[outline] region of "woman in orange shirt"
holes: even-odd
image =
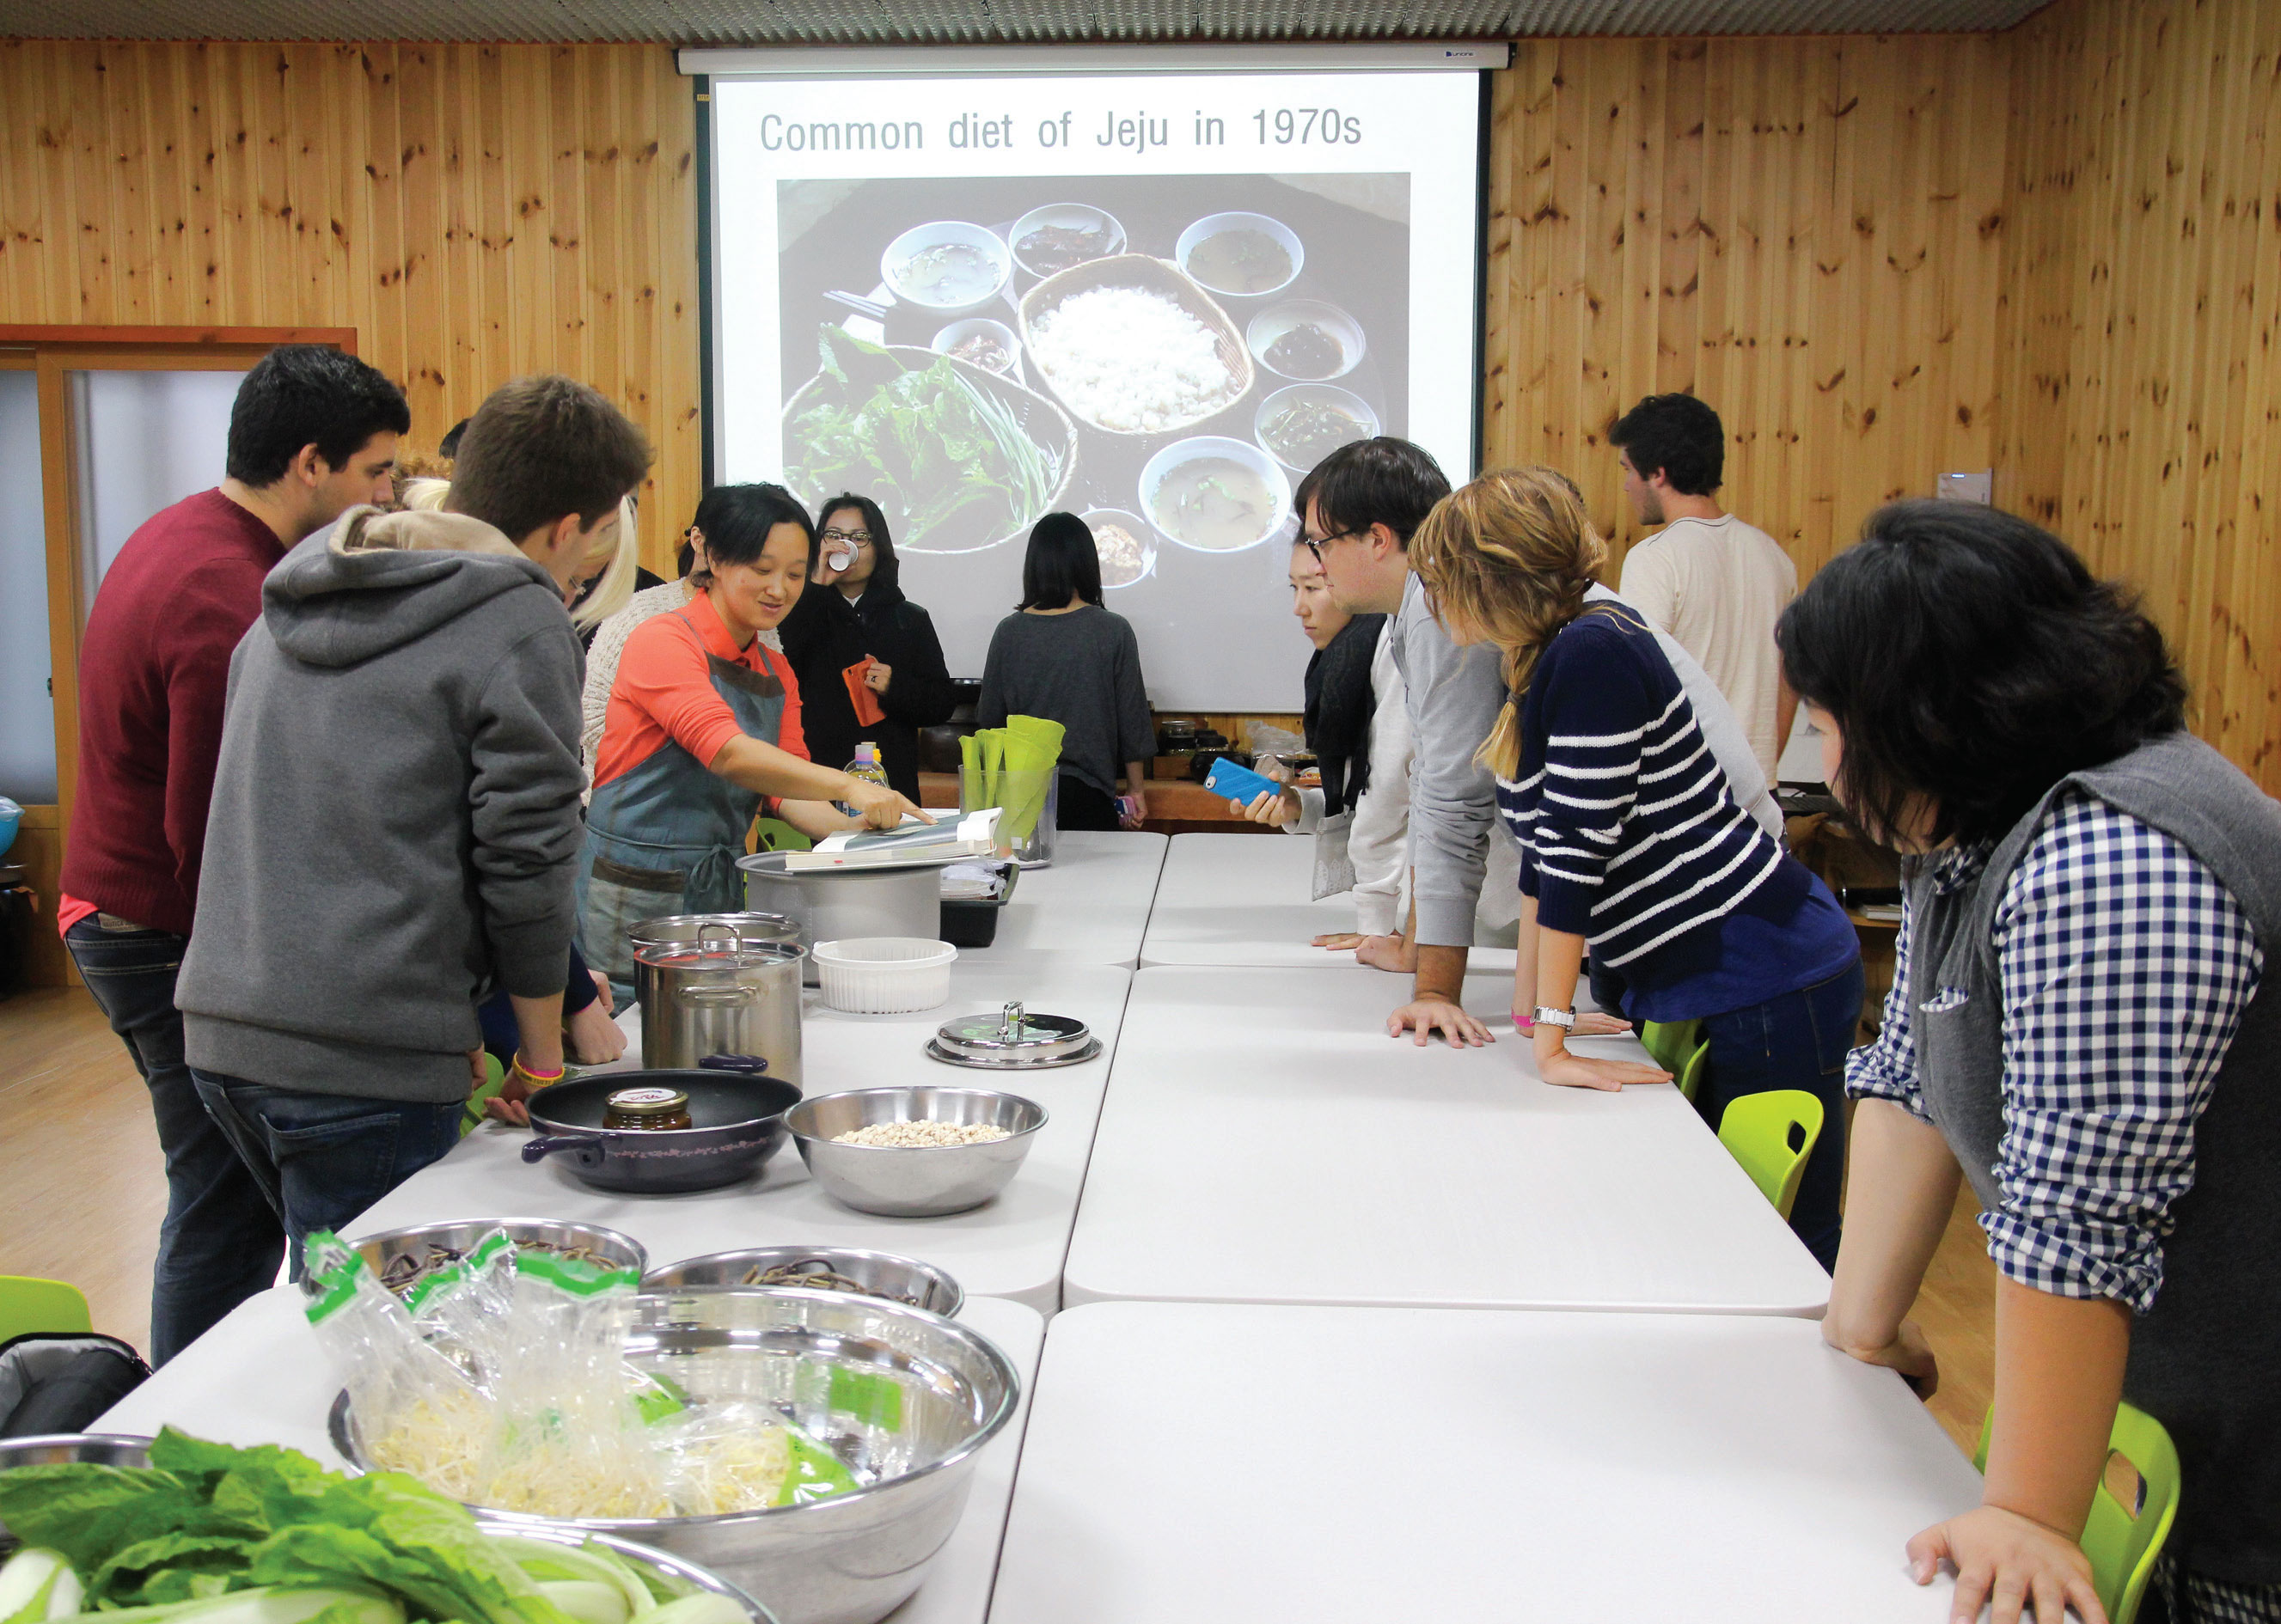
[[[705,568],[692,578],[700,592],[681,608],[647,621],[629,638],[615,680],[599,747],[579,881],[580,941],[587,960],[630,994],[633,970],[626,928],[659,915],[735,911],[741,906],[737,861],[764,799],[777,816],[812,837],[858,825],[830,803],[847,802],[870,827],[893,827],[916,808],[900,793],[809,762],[800,726],[799,687],[775,630],[801,595],[816,544],[808,513],[779,485],[751,483],[722,493],[719,521],[707,530]]]

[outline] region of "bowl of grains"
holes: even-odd
[[[811,1175],[831,1196],[856,1210],[893,1217],[932,1217],[970,1210],[994,1198],[1011,1181],[1048,1115],[1041,1106],[1021,1096],[984,1089],[918,1086],[858,1090],[809,1097],[787,1114],[786,1125]]]
[[[1094,536],[1102,584],[1105,590],[1132,585],[1152,574],[1158,554],[1154,532],[1146,521],[1124,509],[1102,508],[1089,510],[1079,515]]]

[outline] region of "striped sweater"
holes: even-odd
[[[1674,951],[1689,933],[1719,922],[1785,870],[1782,847],[1736,804],[1676,674],[1645,624],[1628,609],[1588,612],[1556,635],[1541,656],[1521,702],[1519,777],[1496,780],[1499,811],[1522,850],[1522,891],[1535,897],[1543,926],[1586,937],[1594,962],[1643,981],[1658,981],[1658,960],[1697,956]]]

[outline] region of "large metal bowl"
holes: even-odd
[[[390,1268],[406,1257],[423,1268],[439,1252],[447,1257],[465,1255],[491,1230],[505,1230],[509,1240],[520,1247],[537,1243],[558,1251],[584,1249],[605,1267],[645,1270],[647,1252],[638,1242],[621,1232],[604,1227],[544,1218],[505,1218],[439,1222],[369,1234],[345,1242],[361,1256],[375,1275],[386,1282]],[[320,1288],[314,1277],[305,1275],[301,1283],[305,1295],[314,1295]]]
[[[893,1217],[932,1217],[969,1210],[993,1199],[1011,1181],[1048,1115],[1042,1106],[1017,1095],[982,1089],[919,1086],[861,1090],[811,1097],[786,1114],[786,1125],[810,1173],[833,1197],[859,1210]],[[1009,1137],[978,1144],[919,1148],[881,1148],[838,1143],[838,1135],[878,1124],[924,1120],[1003,1126]]]
[[[737,1399],[769,1404],[838,1456],[866,1487],[832,1499],[712,1517],[601,1520],[544,1519],[487,1511],[498,1523],[584,1529],[634,1539],[698,1563],[763,1599],[785,1624],[874,1624],[916,1590],[964,1510],[976,1453],[1004,1427],[1017,1403],[1019,1379],[1002,1352],[968,1327],[924,1311],[849,1294],[807,1290],[702,1288],[641,1295],[627,1351],[630,1364],[669,1379],[697,1401]],[[333,1444],[361,1469],[369,1462],[344,1392],[331,1411]],[[881,1382],[898,1396],[883,1404]]]
[[[753,1624],[780,1624],[775,1615],[738,1588],[699,1566],[664,1551],[600,1531],[485,1516],[477,1520],[486,1533],[512,1535],[575,1546],[592,1539],[630,1562],[663,1575],[670,1587],[726,1596],[743,1608]],[[0,1471],[31,1465],[87,1464],[127,1467],[147,1466],[151,1438],[120,1435],[69,1435],[36,1436],[0,1442]],[[0,1524],[0,1556],[4,1556],[17,1543]]]
[[[919,1260],[859,1249],[781,1245],[729,1251],[692,1258],[650,1272],[641,1282],[644,1292],[661,1292],[692,1287],[801,1286],[800,1280],[763,1282],[747,1277],[778,1269],[811,1272],[823,1269],[861,1287],[864,1295],[920,1308],[954,1319],[963,1304],[963,1289],[948,1273]],[[845,1289],[818,1286],[815,1289]]]
[[[146,1466],[150,1438],[132,1435],[37,1435],[0,1441],[0,1472],[27,1466],[81,1464],[129,1467]],[[19,1542],[10,1533],[4,1522],[0,1522],[0,1559],[12,1552]]]

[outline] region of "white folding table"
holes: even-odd
[[[1511,1020],[1509,978],[1469,977],[1465,1001],[1499,1040],[1477,1050],[1388,1037],[1390,978],[1363,968],[1327,971],[1148,968],[1137,973],[1067,1263],[1063,1303],[1140,1298],[1228,1302],[1820,1314],[1829,1280],[1674,1086],[1658,1083],[1611,1093],[1544,1086]],[[1644,1059],[1635,1040],[1579,1040],[1579,1053]]]
[[[1122,1303],[1074,1307],[1052,1321],[993,1600],[991,1624],[1382,1624],[1390,1620],[1558,1620],[1560,1624],[1827,1620],[1836,1624],[1937,1624],[1948,1617],[1950,1580],[1920,1589],[1905,1574],[1904,1543],[1919,1530],[1978,1504],[1980,1479],[1898,1378],[1827,1349],[1811,1322],[1767,1318]]]
[[[194,1435],[244,1446],[275,1443],[296,1449],[337,1470],[346,1465],[329,1442],[327,1418],[339,1386],[305,1319],[303,1295],[296,1287],[272,1288],[244,1303],[100,1419],[91,1431],[151,1436],[168,1424]],[[968,1507],[920,1590],[888,1618],[897,1624],[983,1624],[1044,1333],[1038,1312],[1009,1300],[969,1296],[958,1319],[997,1345],[1017,1371],[1022,1385],[1021,1405],[1003,1432],[978,1458]]]
[[[825,1009],[813,988],[805,994],[802,1084],[808,1095],[894,1084],[997,1087],[1036,1100],[1050,1114],[1011,1185],[994,1200],[969,1212],[924,1219],[885,1218],[845,1208],[809,1179],[794,1147],[787,1142],[754,1179],[687,1195],[630,1195],[592,1189],[555,1159],[533,1167],[520,1159],[528,1132],[493,1123],[479,1127],[443,1160],[420,1172],[346,1227],[352,1236],[432,1222],[506,1215],[590,1222],[625,1232],[646,1247],[652,1267],[723,1250],[780,1243],[851,1246],[914,1257],[947,1270],[970,1295],[1012,1297],[1048,1314],[1058,1308],[1062,1268],[1111,1057],[1118,1042],[1130,971],[1105,965],[1025,958],[1001,964],[966,955],[952,967],[952,999],[939,1009],[908,1015],[857,1017]],[[1081,1018],[1105,1046],[1100,1059],[1010,1079],[929,1060],[922,1047],[946,1019],[999,1009],[1018,998],[1032,1011]],[[638,1043],[620,1067],[638,1063]]]
[[[1133,967],[1138,961],[1169,839],[1148,831],[1056,831],[1055,856],[1049,866],[1024,870],[1001,914],[992,946],[966,951],[981,963],[1039,958]]]
[[[1142,966],[1223,966],[1242,968],[1349,968],[1355,963],[1351,951],[1334,952],[1311,945],[1318,935],[1354,932],[1357,923],[1351,892],[1312,901],[1315,843],[1311,838],[1287,835],[1185,833],[1172,837],[1140,957]],[[1512,971],[1516,958],[1511,947],[1475,947],[1469,956],[1468,970]],[[1406,987],[1408,978],[1388,976],[1388,988]]]

